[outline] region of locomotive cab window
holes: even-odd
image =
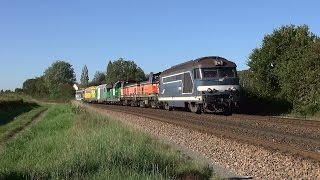
[[[232,77],[237,77],[236,70],[235,68],[231,67],[222,67],[220,68],[205,68],[201,69],[203,78],[210,78],[215,79],[229,77],[234,78]]]
[[[236,77],[236,72],[235,68],[226,67],[224,68],[219,68],[219,76],[220,78],[229,77]]]
[[[202,70],[202,74],[203,78],[218,78],[218,69],[214,68],[205,68],[203,69]]]

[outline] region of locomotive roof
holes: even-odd
[[[193,60],[188,61],[174,66],[164,71],[163,71],[161,75],[166,75],[179,72],[185,70],[187,70],[195,68],[201,68],[220,67],[236,67],[236,65],[234,62],[226,60],[225,58],[217,56],[206,56],[208,57],[203,57]]]

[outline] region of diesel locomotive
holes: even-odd
[[[89,87],[84,90],[83,100],[87,102],[93,102],[111,104],[125,105],[156,108],[163,108],[169,110],[180,108],[196,113],[208,112],[219,113],[231,113],[235,111],[239,108],[240,95],[239,82],[239,78],[237,77],[236,64],[221,57],[217,56],[209,56],[200,58],[176,65],[162,72],[154,74],[150,74],[148,81],[131,83],[123,81],[119,81],[113,85],[107,85],[105,84],[94,87]]]

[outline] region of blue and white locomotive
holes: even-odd
[[[172,110],[174,108],[186,108],[195,113],[208,112],[216,112],[231,113],[239,107],[240,96],[239,95],[239,78],[237,77],[236,64],[221,57],[215,56],[211,56],[207,57],[204,57],[186,62],[172,67],[164,71],[160,75],[158,102],[168,110]]]

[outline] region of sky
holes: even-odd
[[[96,71],[105,71],[109,60],[116,60],[120,58],[127,60],[132,60],[147,73],[162,71],[172,66],[189,60],[212,55],[224,57],[236,63],[238,70],[248,69],[247,61],[251,51],[261,45],[263,37],[283,25],[301,25],[306,24],[314,34],[320,35],[320,1],[314,0],[297,1],[287,0],[244,0],[240,1],[232,0],[157,0],[94,0],[90,1],[78,0],[0,0],[0,89],[9,89],[13,90],[18,87],[22,87],[23,82],[27,79],[41,76],[45,70],[54,62],[58,60],[63,60],[71,64],[76,74],[77,81],[79,81],[82,69],[85,64],[88,68],[90,81]]]

